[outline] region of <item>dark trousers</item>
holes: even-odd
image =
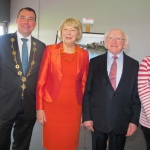
[[[24,102],[25,101],[21,100],[19,109],[17,114],[15,118],[11,120],[5,120],[0,118],[0,150],[10,150],[11,140],[11,132],[12,128],[14,128],[13,132],[13,136],[14,140],[12,144],[12,150],[29,150],[29,148],[32,132],[36,119],[36,118],[32,120],[28,120],[25,118],[24,111]]]
[[[92,131],[92,150],[106,150],[107,144],[107,140],[108,142],[108,144],[109,150],[124,150],[125,143],[126,139],[126,136],[125,135],[127,134],[117,135],[112,131],[108,134],[99,132],[95,128],[93,133]]]
[[[147,150],[150,150],[150,128],[145,127],[141,125],[141,128],[143,132],[146,142]]]

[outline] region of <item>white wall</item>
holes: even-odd
[[[8,31],[10,33],[15,32],[17,29],[16,20],[19,10],[24,7],[29,7],[33,8],[36,12],[36,13],[38,17],[39,15],[39,0],[11,0],[11,6],[10,21]],[[33,33],[32,35],[37,38],[38,38],[38,33],[39,35],[38,28],[39,27],[38,23],[39,21],[37,16],[37,22],[36,28],[35,28]]]
[[[123,30],[129,37],[129,47],[125,50],[128,55],[140,61],[147,55],[150,55],[150,25],[150,0],[24,0],[11,0],[11,19],[9,28],[9,32],[15,32],[17,28],[15,23],[15,19],[19,10],[23,7],[29,6],[33,8],[37,13],[39,17],[38,23],[39,25],[32,34],[47,44],[51,44],[55,42],[56,32],[61,22],[66,18],[71,17],[75,17],[82,21],[82,18],[94,18],[94,24],[91,28],[91,32],[95,32],[104,33],[113,28],[119,28]],[[40,6],[40,11],[38,10]]]

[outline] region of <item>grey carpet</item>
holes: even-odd
[[[125,149],[126,150],[146,150],[146,147],[144,139],[143,134],[140,128],[138,128],[137,132],[132,136],[127,138]],[[44,150],[46,149],[42,148],[42,142],[41,129],[41,125],[37,122],[36,122],[33,132],[33,133],[30,146],[30,150]],[[84,134],[85,132],[84,127],[81,127],[80,135],[79,146],[77,150],[85,150],[84,147]],[[92,150],[91,145],[91,134],[89,130],[86,130],[86,141],[85,146],[86,144],[86,150]]]

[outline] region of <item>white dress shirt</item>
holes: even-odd
[[[117,56],[116,62],[117,64],[117,69],[116,84],[116,89],[118,85],[122,74],[123,66],[123,50],[122,52],[115,56]],[[107,67],[108,77],[110,72],[110,71],[112,63],[113,63],[114,59],[111,57],[114,56],[113,54],[108,51],[107,56]]]

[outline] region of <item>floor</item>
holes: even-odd
[[[146,147],[144,139],[143,134],[140,128],[138,128],[137,132],[132,136],[127,138],[125,149],[126,150],[146,150]],[[33,132],[32,138],[30,146],[30,150],[45,150],[42,146],[41,125],[37,122],[36,122]],[[86,129],[86,140],[84,140],[85,136],[85,132],[84,127],[81,127],[80,135],[79,146],[77,150],[86,150],[84,149],[88,150],[92,150],[91,145],[91,135],[90,131]],[[84,148],[85,146],[85,149]]]

